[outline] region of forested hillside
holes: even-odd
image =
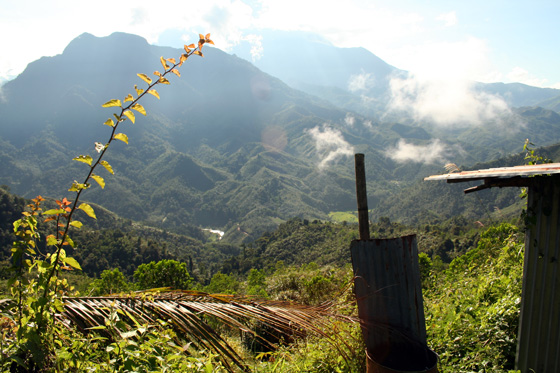
[[[273,299],[289,300],[311,304],[337,299],[338,307],[345,312],[355,312],[351,294],[347,292],[351,279],[349,243],[358,236],[356,225],[294,219],[280,225],[278,229],[265,234],[249,245],[236,246],[209,241],[208,235],[198,240],[139,225],[117,218],[111,228],[88,229],[74,232],[76,248],[72,255],[80,260],[84,272],[90,279],[68,277],[87,292],[105,289],[133,289],[139,285],[138,269],[144,264],[164,263],[166,259],[175,259],[186,264],[184,268],[195,278],[189,287],[216,293],[246,294]],[[443,372],[482,370],[504,370],[513,368],[518,320],[523,257],[523,234],[517,227],[505,224],[488,228],[477,222],[470,222],[463,218],[455,218],[445,222],[413,227],[391,222],[389,218],[384,217],[370,227],[373,237],[392,237],[414,233],[418,235],[418,240],[429,345],[440,357],[439,369]],[[356,371],[365,357],[359,354],[354,362],[337,360],[330,350],[334,347],[323,341],[310,338],[305,344],[287,345],[271,353],[288,369],[313,368],[319,361],[328,366],[338,366],[346,372]],[[24,201],[2,189],[3,216],[17,216]],[[2,242],[6,243],[15,237],[6,235],[10,224],[9,219],[2,222]],[[267,371],[269,365],[263,360],[256,371]],[[348,339],[345,343],[356,344],[356,340]],[[102,274],[101,279],[91,281]],[[5,252],[10,245],[2,247]]]
[[[413,234],[417,235],[429,344],[440,357],[441,371],[501,371],[513,368],[523,262],[523,201],[518,190],[492,190],[465,196],[459,187],[421,180],[427,175],[443,172],[443,164],[455,160],[454,168],[488,168],[548,159],[560,160],[560,145],[535,150],[526,137],[547,145],[559,142],[560,115],[541,107],[508,108],[507,112],[478,127],[443,128],[434,122],[382,122],[340,109],[323,100],[294,89],[243,60],[212,48],[205,55],[211,63],[194,62],[185,75],[192,75],[160,93],[173,99],[154,103],[143,124],[135,123],[135,115],[148,113],[137,102],[156,85],[170,83],[165,76],[180,75],[176,68],[211,41],[209,33],[183,52],[149,45],[143,38],[119,33],[101,39],[85,33],[70,44],[63,54],[33,62],[20,77],[6,84],[0,109],[7,124],[0,127],[0,209],[0,239],[4,344],[0,348],[0,366],[9,371],[83,370],[164,371],[219,370],[290,371],[363,371],[364,351],[352,288],[349,245],[357,236],[353,153],[366,153],[372,238],[385,238]],[[156,72],[156,82],[140,73],[136,76],[149,85],[146,92],[135,85],[136,99],[121,87],[133,84],[125,75],[131,69],[152,70],[149,60],[160,53],[180,54],[180,60],[159,58],[165,74]],[[105,122],[98,120],[97,100],[120,112]],[[107,144],[102,142],[102,129],[110,133]],[[84,184],[74,178],[86,173]],[[121,93],[125,100],[109,99]],[[97,55],[114,56],[100,61]]]
[[[518,153],[527,137],[540,147],[560,142],[560,116],[553,111],[539,107],[507,107],[496,116],[477,124],[463,123],[445,127],[429,120],[389,119],[381,111],[368,115],[338,107],[330,102],[296,89],[240,58],[209,47],[204,58],[188,64],[182,76],[161,92],[161,101],[151,96],[146,100],[147,116],[135,124],[125,123],[131,146],[117,144],[107,159],[114,167],[115,175],[103,191],[93,188],[85,194],[86,199],[133,221],[187,235],[202,227],[222,230],[230,242],[249,243],[294,217],[310,220],[327,220],[330,213],[353,210],[355,204],[353,192],[353,153],[365,153],[370,206],[378,216],[389,216],[393,221],[421,222],[424,215],[440,214],[446,219],[461,211],[462,206],[423,209],[427,201],[400,209],[394,201],[401,201],[419,186],[425,176],[443,172],[445,163],[452,162],[464,168]],[[56,199],[82,168],[71,157],[93,150],[93,142],[101,140],[106,114],[100,106],[109,98],[128,94],[136,79],[135,72],[155,70],[161,54],[179,54],[179,50],[154,46],[136,35],[117,33],[101,39],[86,33],[72,41],[62,54],[33,61],[22,74],[2,87],[0,139],[0,181],[18,195],[31,198],[39,194]],[[313,42],[324,70],[331,72],[339,85],[362,68],[366,71],[384,71],[386,79],[397,70],[362,49],[343,50],[330,46],[319,47]],[[513,104],[528,104],[530,95],[551,97],[556,91],[496,86],[494,94],[508,94],[508,89],[516,88]],[[513,198],[501,197],[496,206],[503,209]],[[486,213],[479,209],[468,214],[479,218]],[[359,61],[348,61],[350,51]],[[341,63],[347,69],[336,69]]]

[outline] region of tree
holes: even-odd
[[[139,289],[150,289],[155,288],[170,287],[174,289],[180,289],[184,290],[188,289],[192,279],[187,269],[186,263],[179,262],[175,260],[162,260],[158,262],[153,261],[149,263],[140,265],[134,273],[134,278]]]
[[[219,272],[217,272],[212,278],[209,285],[204,288],[205,291],[209,293],[237,294],[239,287],[239,282],[233,276]]]
[[[250,270],[247,281],[247,295],[255,295],[261,297],[269,297],[265,289],[266,287],[266,280],[264,272],[254,268]]]
[[[101,275],[99,279],[94,280],[90,286],[93,295],[103,295],[116,293],[128,291],[131,286],[126,279],[123,273],[117,268],[111,270],[104,270]]]

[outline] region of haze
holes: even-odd
[[[211,34],[218,47],[227,50],[242,40],[252,39],[258,42],[258,30],[264,28],[311,31],[320,34],[336,46],[343,47],[362,46],[395,67],[410,71],[422,79],[474,80],[484,82],[519,82],[534,86],[560,88],[560,72],[558,68],[560,31],[556,24],[560,8],[560,3],[550,0],[522,1],[483,1],[457,2],[441,1],[421,2],[407,0],[385,1],[352,0],[342,3],[338,1],[299,1],[217,0],[165,4],[145,0],[116,2],[101,0],[94,3],[64,0],[19,2],[0,0],[0,31],[4,37],[0,39],[0,81],[15,78],[28,63],[41,57],[59,54],[72,39],[84,32],[103,37],[117,31],[129,32],[145,37],[151,43],[180,47],[179,43],[195,41],[199,32]]]

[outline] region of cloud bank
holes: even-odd
[[[354,152],[354,148],[346,141],[344,139],[340,131],[329,127],[325,124],[321,129],[318,125],[312,129],[308,130],[308,132],[312,137],[315,142],[315,147],[320,156],[321,160],[318,166],[320,170],[323,169],[340,158],[353,156]]]
[[[505,116],[510,117],[512,113],[508,105],[501,97],[483,92],[478,92],[473,89],[473,83],[463,80],[424,79],[413,75],[407,78],[398,78],[392,79],[390,85],[392,97],[388,107],[388,113],[401,113],[413,118],[416,122],[423,121],[430,121],[441,126],[465,127],[475,125],[481,125],[487,122],[499,120]]]
[[[395,147],[391,148],[386,151],[386,156],[400,163],[411,162],[418,163],[433,164],[439,162],[444,162],[451,150],[447,145],[436,139],[425,145],[415,145],[407,142],[402,138]]]
[[[410,52],[409,59],[414,60],[419,69],[405,77],[395,77],[390,81],[391,99],[388,109],[388,114],[400,113],[412,118],[416,121],[429,121],[441,126],[465,127],[479,125],[505,117],[510,118],[512,113],[507,104],[501,97],[478,91],[474,88],[474,82],[471,76],[479,76],[481,81],[494,80],[491,75],[482,76],[481,73],[489,71],[488,48],[485,41],[475,38],[468,38],[459,43],[440,43],[426,44],[419,46],[417,50]]]

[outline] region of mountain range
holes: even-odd
[[[215,48],[204,48],[204,58],[191,57],[181,69],[181,78],[170,79],[172,84],[158,88],[162,100],[149,97],[142,103],[149,114],[133,123],[123,123],[122,131],[130,137],[129,145],[115,143],[106,156],[116,175],[103,174],[107,182],[104,191],[95,185],[83,197],[127,218],[171,230],[184,231],[197,227],[218,228],[226,232],[227,240],[240,242],[251,240],[291,218],[328,219],[329,212],[355,210],[353,153],[365,153],[369,201],[372,208],[414,186],[429,174],[442,173],[444,163],[452,162],[465,167],[520,152],[526,137],[541,146],[560,142],[559,90],[537,88],[516,84],[472,84],[473,96],[486,100],[485,113],[475,122],[465,116],[453,123],[443,122],[437,117],[423,114],[418,103],[423,91],[416,89],[408,90],[400,108],[395,105],[395,81],[406,82],[412,75],[389,65],[363,48],[340,49],[311,34],[291,34],[262,35],[263,57],[252,62],[246,45],[239,45],[232,55]],[[79,154],[94,154],[94,142],[107,142],[108,128],[102,124],[113,112],[100,106],[110,99],[123,98],[143,82],[135,75],[161,69],[159,58],[180,57],[181,49],[151,45],[142,37],[121,33],[100,38],[84,33],[72,41],[61,55],[42,58],[29,64],[22,74],[1,86],[0,115],[0,183],[10,186],[12,192],[28,198],[39,194],[60,199],[73,181],[85,175],[86,166],[70,160]],[[387,105],[399,108],[388,113]],[[292,47],[283,48],[285,38]]]

